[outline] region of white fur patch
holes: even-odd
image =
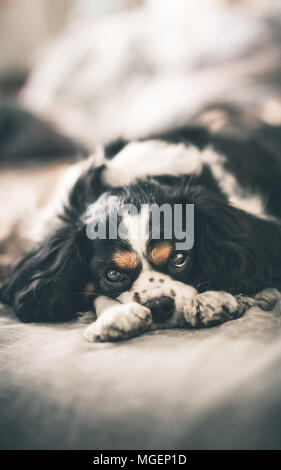
[[[209,166],[212,173],[220,188],[227,197],[230,204],[240,209],[262,218],[266,217],[264,205],[262,199],[259,195],[248,192],[241,188],[235,177],[229,172],[225,170],[224,164],[226,160],[224,156],[219,154],[211,148],[208,148],[202,155],[202,161]]]
[[[144,142],[132,142],[127,145],[107,164],[107,168],[104,172],[103,179],[106,184],[112,187],[128,185],[132,183],[139,178],[146,178],[147,176],[166,175],[171,175],[176,176],[184,174],[199,174],[202,168],[201,153],[199,149],[191,145],[187,147],[184,143],[172,144],[159,140],[149,140]]]

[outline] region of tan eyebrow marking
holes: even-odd
[[[167,262],[171,254],[172,250],[172,244],[169,242],[160,242],[152,249],[150,253],[150,257],[152,261],[155,265],[161,265]]]
[[[116,252],[113,256],[113,260],[118,267],[122,269],[133,269],[137,267],[139,263],[139,260],[137,254],[133,252],[129,251],[118,251],[120,252]]]

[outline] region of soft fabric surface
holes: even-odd
[[[280,420],[281,416],[281,301],[279,300],[272,312],[266,312],[254,307],[242,318],[212,329],[188,331],[173,330],[154,332],[123,343],[89,344],[82,337],[83,325],[77,322],[53,325],[49,324],[20,324],[7,309],[2,308],[0,319],[0,404],[0,449],[128,449],[132,448],[155,449],[218,449],[281,448]]]

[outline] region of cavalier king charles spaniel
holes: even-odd
[[[0,294],[3,302],[12,305],[19,319],[26,322],[60,321],[79,316],[91,322],[83,334],[88,341],[111,341],[127,339],[147,331],[163,328],[194,328],[209,327],[240,317],[255,301],[256,295],[265,288],[281,288],[281,179],[280,128],[262,127],[245,137],[211,134],[202,127],[183,128],[131,142],[120,140],[96,151],[95,155],[79,162],[70,167],[47,211],[39,238],[31,251],[24,255],[4,281]],[[168,218],[173,227],[168,227],[161,212],[157,222],[152,223],[152,207],[167,208]],[[182,230],[177,230],[175,214],[180,206]],[[183,235],[192,226],[189,244],[182,243]],[[112,226],[115,219],[118,230]]]

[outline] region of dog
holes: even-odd
[[[59,186],[59,190],[45,212],[44,222],[37,233],[37,241],[32,249],[26,253],[5,279],[0,294],[2,302],[11,305],[19,319],[25,322],[62,321],[79,316],[86,321],[91,320],[83,335],[90,342],[124,340],[159,328],[197,328],[210,327],[241,316],[253,305],[257,294],[265,288],[281,289],[281,160],[280,147],[281,127],[262,124],[247,134],[247,138],[243,135],[212,134],[206,128],[193,126],[180,128],[134,141],[119,140],[96,150],[95,154],[73,165]],[[182,233],[174,230],[168,234],[162,218],[151,228],[151,206],[164,207],[169,207],[170,220],[174,221],[176,208],[181,208]],[[192,224],[194,237],[190,246],[181,249],[182,235]],[[113,237],[108,236],[112,219],[117,221],[118,229]],[[99,235],[94,235],[98,225]],[[194,209],[186,212],[186,206]]]

